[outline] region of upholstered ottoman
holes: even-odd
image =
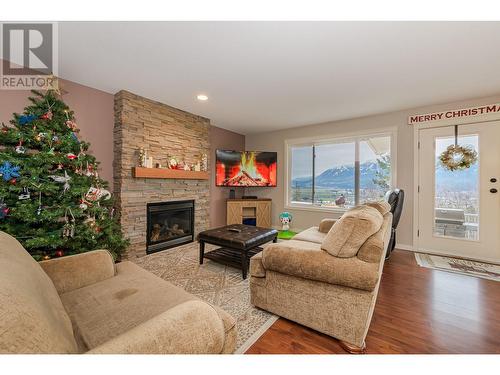
[[[227,265],[242,269],[243,280],[247,277],[249,258],[261,251],[260,246],[270,241],[277,242],[278,231],[274,229],[238,224],[235,224],[200,232],[198,238],[200,246],[200,264],[203,264],[203,259],[206,258]],[[217,245],[222,247],[215,250],[205,253],[205,243]]]

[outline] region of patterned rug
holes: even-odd
[[[423,267],[442,270],[450,272],[457,273],[496,281],[500,281],[500,265],[499,265],[449,257],[418,253],[415,253],[415,257],[418,264]]]
[[[241,270],[221,265],[205,258],[203,265],[199,265],[198,243],[191,243],[136,259],[134,262],[145,269],[194,295],[212,304],[217,305],[237,319],[237,331],[238,335],[235,353],[244,353],[279,317],[254,307],[250,303],[249,279],[243,280]],[[217,247],[206,244],[206,252]]]

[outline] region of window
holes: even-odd
[[[382,198],[392,185],[391,156],[392,134],[387,133],[328,140],[318,140],[296,143],[287,141],[288,163],[288,181],[287,198],[288,206],[294,207],[335,208],[345,209],[367,201],[377,200]]]

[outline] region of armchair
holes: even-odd
[[[360,353],[364,351],[366,337],[377,297],[385,255],[391,234],[392,215],[387,204],[383,215],[372,207],[362,206],[347,212],[337,222],[330,220],[300,233],[291,240],[269,245],[260,253],[250,259],[250,279],[251,301],[255,306],[309,327],[338,339],[343,348],[352,353]],[[362,238],[366,230],[354,220],[347,223],[342,219],[356,211],[369,211],[371,215],[380,215],[378,229],[366,239]],[[361,245],[357,248],[353,246],[348,249],[351,253],[346,252],[344,245],[350,241],[352,245],[355,238],[361,238]],[[335,257],[327,244],[333,242],[341,250]],[[325,234],[320,229],[326,230],[329,224],[330,230]]]

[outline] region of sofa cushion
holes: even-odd
[[[52,282],[39,265],[29,254],[15,238],[1,231],[0,234],[0,353],[77,353],[77,346],[73,334],[71,322],[65,310],[58,294]]]
[[[372,207],[378,210],[381,214],[381,215],[385,215],[386,213],[390,212],[391,208],[391,206],[387,201],[383,200],[382,201],[378,201],[370,202],[366,203],[367,206]]]
[[[363,243],[372,235],[380,229],[383,221],[383,217],[377,209],[363,205],[361,205],[345,212],[339,220],[337,220],[323,240],[320,247],[325,250],[330,254],[337,257],[345,258],[354,257]]]
[[[80,350],[85,351],[93,348],[121,334],[175,306],[187,301],[196,299],[196,297],[148,272],[135,264],[127,261],[116,265],[116,276],[94,284],[61,295],[62,301],[75,327],[81,345]]]
[[[291,240],[275,244],[271,244],[264,248],[263,252],[262,261],[266,270],[270,270],[285,274],[312,280],[350,287],[370,291],[374,289],[378,280],[378,264],[364,262],[356,257],[348,258],[343,258],[333,257],[321,249],[321,245],[316,243],[301,241]]]
[[[384,257],[391,235],[392,214],[389,212],[384,215],[384,220],[381,229],[367,239],[360,248],[357,255],[358,259],[366,262],[375,263],[379,263],[382,257]]]
[[[315,226],[314,226],[299,233],[293,237],[293,241],[294,240],[306,241],[316,243],[321,243],[324,239],[327,233],[323,233],[319,231],[319,227]]]
[[[322,219],[319,225],[319,226],[318,230],[321,232],[325,234],[328,233],[331,228],[337,220],[338,219],[324,218],[326,219]]]
[[[130,262],[117,263],[115,277],[61,295],[62,301],[69,314],[77,332],[81,352],[92,349],[115,337],[172,308],[187,301],[198,300],[196,297]],[[219,309],[217,310],[227,331],[231,329],[235,323],[233,317]]]

